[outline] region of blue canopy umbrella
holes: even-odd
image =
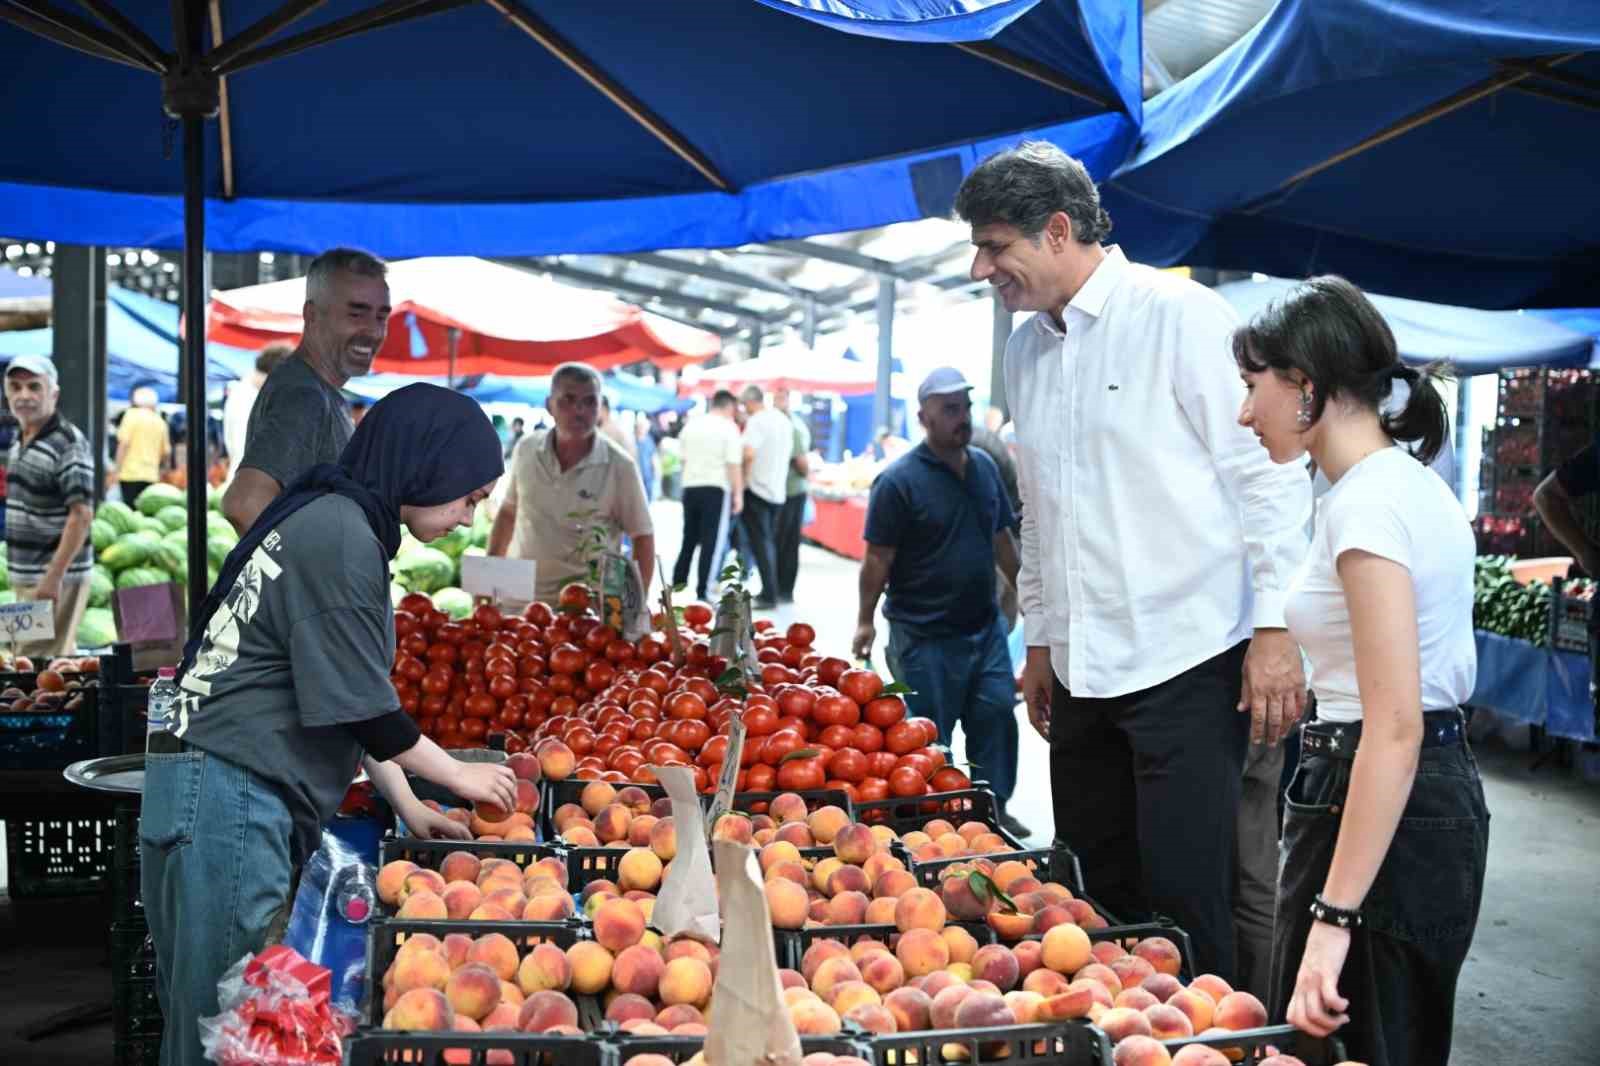
[[[1181,263],[1297,277],[1333,271],[1373,290],[1423,300],[1492,308],[1593,305],[1600,276],[1600,198],[1594,194],[1600,130],[1600,21],[1593,0],[1508,4],[1501,0],[1339,0],[1282,0],[1259,25],[1189,79],[1146,104],[1141,149],[1102,190],[1116,238],[1134,258],[1162,265]]]
[[[603,376],[603,387],[614,408],[653,414],[663,411],[685,411],[694,406],[695,401],[634,375],[614,371]],[[512,403],[536,407],[543,406],[549,394],[550,377],[516,377],[497,375],[482,375],[454,384],[457,390],[483,403]],[[374,374],[348,381],[346,391],[369,401],[375,401],[404,386],[419,382],[447,386],[446,379],[393,374]]]
[[[1102,175],[1120,159],[1136,130],[1139,112],[1139,6],[1136,0],[709,0],[630,6],[550,0],[172,0],[168,6],[81,0],[86,18],[46,0],[2,0],[0,42],[15,105],[0,115],[0,232],[76,243],[184,247],[185,349],[203,349],[204,249],[312,251],[351,242],[390,256],[461,253],[507,255],[731,244],[886,223],[946,212],[963,175],[992,143],[1026,134],[1057,139]],[[203,508],[205,442],[190,435],[190,508]],[[204,543],[191,527],[191,598],[204,595]],[[205,378],[189,375],[190,418],[202,418]]]

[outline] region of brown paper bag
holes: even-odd
[[[717,841],[714,845],[725,930],[704,1054],[708,1066],[799,1066],[802,1056],[799,1038],[783,999],[763,881],[754,849],[730,841]]]
[[[720,941],[721,926],[717,906],[716,888],[692,771],[682,766],[655,766],[651,769],[670,797],[678,850],[668,868],[653,908],[651,924],[666,937],[687,936],[712,943]]]

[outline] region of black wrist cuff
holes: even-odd
[[[1359,928],[1364,924],[1360,909],[1346,909],[1337,907],[1327,903],[1319,893],[1311,903],[1308,909],[1314,920],[1340,928],[1347,929]]]

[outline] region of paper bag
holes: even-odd
[[[676,836],[679,843],[677,854],[668,867],[652,911],[651,924],[666,937],[687,936],[712,943],[719,942],[721,926],[717,909],[716,888],[708,849],[704,846],[705,834],[692,771],[682,766],[655,766],[651,769],[670,797]]]
[[[802,1058],[799,1038],[783,999],[762,875],[753,849],[735,842],[717,841],[715,847],[725,935],[723,940],[704,1055],[709,1066],[798,1066]]]
[[[177,665],[181,659],[188,631],[184,588],[173,582],[114,590],[112,598],[113,617],[120,641],[131,645],[133,669],[142,670]]]

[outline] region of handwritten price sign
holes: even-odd
[[[53,603],[45,602],[23,602],[0,605],[0,638],[12,644],[23,642],[54,639]]]

